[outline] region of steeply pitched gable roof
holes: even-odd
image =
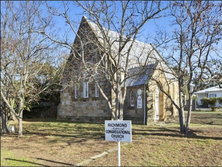
[[[149,53],[152,57],[161,61],[163,59],[156,52],[151,44],[146,43],[136,40],[132,46],[129,54],[130,60],[130,68],[138,66],[138,64],[143,64],[146,60],[149,55]],[[119,33],[115,32],[116,31],[109,30],[103,27],[103,31],[107,34],[105,35],[108,36],[110,44],[111,44],[111,48],[113,51],[118,50],[119,46]],[[89,25],[92,29],[94,33],[97,37],[98,41],[102,44],[104,43],[104,37],[100,28],[94,23],[90,21],[85,17],[84,18],[84,19]],[[131,45],[132,41],[128,41],[130,42],[127,42],[121,53],[123,57],[127,54]],[[150,59],[149,63],[151,61]]]
[[[137,67],[143,65],[143,66],[156,63],[158,61],[166,72],[165,73],[166,78],[169,79],[175,78],[175,74],[173,70],[169,67],[164,59],[158,52],[152,44],[145,43],[137,40],[136,39],[134,43],[131,47],[131,43],[132,41],[127,42],[121,53],[124,60],[125,55],[128,53],[130,46],[131,48],[131,49],[129,55],[129,68],[132,68]],[[109,38],[109,43],[111,43],[111,50],[115,55],[115,51],[117,51],[119,47],[119,33],[115,32],[116,31],[109,30],[103,27],[102,28],[103,30],[106,34],[106,36],[103,36],[102,31],[98,26],[98,25],[90,21],[84,16],[83,15],[82,21],[87,23],[95,35],[100,44],[103,45],[105,40],[104,39],[105,37]],[[125,61],[121,63],[125,64]]]

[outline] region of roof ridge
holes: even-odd
[[[112,32],[116,34],[117,35],[121,34],[116,31],[106,28],[103,26],[102,27],[103,29],[109,31],[107,32]],[[85,16],[83,16],[85,20],[86,19],[88,23],[92,24],[99,28],[97,24],[96,24],[90,20]],[[142,43],[147,45],[151,45],[151,43],[144,42],[137,39],[135,39],[135,43],[136,42]],[[123,35],[123,37],[127,38],[127,36]],[[94,28],[90,26],[92,29]],[[131,38],[130,38],[130,39],[134,40]]]

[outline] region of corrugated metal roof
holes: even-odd
[[[126,80],[126,86],[129,87],[140,86],[145,84],[148,79],[148,78],[150,75],[150,74],[155,67],[155,64],[150,64],[144,67],[137,67],[129,69],[128,74],[126,74],[130,77]]]
[[[146,65],[151,63],[155,63],[158,61],[166,72],[165,73],[167,79],[170,79],[175,78],[172,71],[167,65],[157,51],[151,44],[142,42],[137,40],[135,40],[134,44],[131,46],[132,41],[127,42],[125,46],[121,52],[123,62],[120,64],[124,65],[126,60],[125,57],[128,53],[129,52],[129,48],[131,47],[129,55],[129,61],[128,59],[129,68],[137,67],[141,65],[145,66]],[[111,48],[115,56],[115,53],[119,47],[119,33],[115,32],[116,31],[109,30],[103,27],[104,32],[107,34],[110,40]],[[99,27],[94,23],[90,21],[85,17],[86,20],[94,32],[101,44],[103,44],[104,40],[103,35]]]
[[[156,60],[162,61],[162,59],[155,50],[151,44],[142,42],[137,40],[136,39],[132,46],[131,47],[132,41],[133,40],[129,41],[128,41],[125,46],[121,52],[123,59],[124,61],[124,58],[128,53],[130,47],[129,60],[129,64],[130,68],[137,67],[139,64],[146,65],[147,61],[148,63],[152,62],[152,63],[156,62]],[[106,33],[110,40],[109,42],[111,45],[112,43],[111,48],[113,51],[114,52],[118,50],[119,46],[119,33],[115,32],[116,31],[109,30],[103,27],[104,32]],[[94,23],[85,18],[86,19],[96,35],[99,41],[103,44],[104,42],[102,33],[99,27]],[[148,57],[150,57],[148,62],[147,59]]]

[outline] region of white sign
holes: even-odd
[[[132,135],[131,124],[131,120],[118,121],[106,120],[105,121],[105,140],[108,141],[113,141],[128,142],[132,142]]]
[[[137,94],[139,97],[142,93],[142,90],[140,89],[137,90]]]
[[[140,96],[138,96],[137,101],[137,108],[142,108],[142,97]]]

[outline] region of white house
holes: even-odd
[[[222,97],[222,88],[219,88],[219,86],[214,86],[216,87],[210,87],[206,89],[201,90],[194,93],[194,94],[198,96],[198,100],[197,101],[198,105],[202,105],[201,103],[201,99],[205,97],[211,98],[214,97],[219,98],[217,97]],[[216,105],[216,107],[221,106],[218,102]]]

